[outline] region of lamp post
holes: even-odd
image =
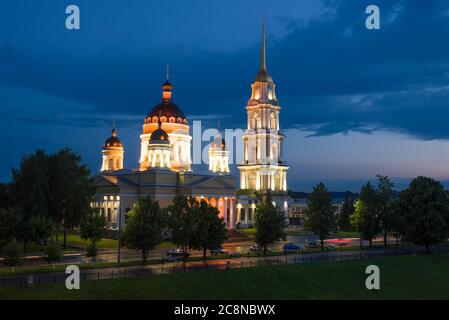
[[[118,222],[119,225],[118,230],[118,248],[117,263],[120,264],[121,260],[121,227],[122,223],[121,214],[121,204],[119,204],[119,215]]]

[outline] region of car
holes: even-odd
[[[225,255],[229,254],[229,252],[220,247],[210,250],[211,255]]]
[[[334,244],[326,243],[324,245],[325,250],[330,251],[337,250],[337,248]]]
[[[167,256],[176,257],[188,258],[190,255],[190,253],[186,252],[184,252],[184,250],[180,248],[175,248],[177,249],[171,249],[167,250]]]
[[[307,245],[308,248],[320,248],[320,244],[316,242],[309,242]]]
[[[285,243],[282,248],[283,248],[284,252],[297,251],[301,250],[302,252],[303,248],[299,245],[294,243]]]
[[[234,251],[233,252],[229,252],[229,255],[232,257],[240,257],[241,256],[240,252]]]
[[[256,252],[263,252],[263,247],[257,244],[253,245],[249,248],[249,251]],[[266,250],[267,252],[271,252],[271,249],[267,247]]]

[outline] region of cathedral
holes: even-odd
[[[287,219],[290,199],[287,193],[287,175],[288,167],[282,159],[282,142],[285,137],[280,130],[280,107],[275,92],[275,84],[266,67],[265,29],[263,24],[261,51],[261,67],[251,87],[251,96],[246,106],[247,116],[247,127],[243,135],[243,163],[238,165],[241,186],[237,187],[237,179],[229,173],[229,150],[219,130],[213,141],[209,144],[209,173],[195,173],[192,168],[191,151],[191,139],[189,121],[180,107],[174,103],[173,94],[174,88],[170,81],[167,67],[166,80],[162,86],[162,97],[160,103],[154,106],[144,119],[140,137],[141,145],[138,169],[124,169],[124,152],[125,147],[114,127],[110,136],[103,145],[101,171],[96,177],[97,192],[93,205],[106,217],[109,227],[114,229],[125,224],[127,213],[140,198],[149,196],[163,207],[169,206],[176,195],[181,195],[203,199],[218,209],[228,229],[251,227],[254,223],[254,214],[257,203],[266,195],[270,194],[274,204],[283,210]]]

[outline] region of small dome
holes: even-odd
[[[227,149],[226,148],[226,143],[224,139],[222,137],[220,133],[218,134],[217,134],[214,140],[211,144],[211,148],[215,148],[223,150]]]
[[[158,124],[158,129],[157,129],[151,134],[150,141],[150,145],[151,143],[155,143],[162,144],[160,143],[169,144],[169,137],[166,131],[161,128],[161,121],[159,121]]]
[[[255,81],[264,82],[273,82],[273,80],[271,76],[265,69],[261,69],[258,73]]]
[[[108,138],[105,142],[104,147],[123,147],[123,145],[119,138],[117,136],[116,131],[114,128],[112,131],[112,136]]]

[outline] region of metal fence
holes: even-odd
[[[100,280],[157,276],[163,276],[168,274],[186,272],[228,270],[266,266],[308,263],[320,263],[335,262],[353,260],[363,260],[389,256],[402,256],[419,254],[424,252],[424,249],[414,248],[396,248],[394,249],[378,251],[331,252],[316,254],[300,254],[266,257],[241,258],[232,260],[221,259],[216,261],[179,263],[173,266],[155,265],[128,267],[121,267],[107,268],[100,270],[80,270],[80,278],[82,281],[93,280]],[[0,278],[0,289],[11,286],[28,287],[38,287],[42,284],[57,283],[64,283],[68,275],[63,272],[58,273],[29,275],[25,274],[18,276],[11,276]],[[449,252],[449,246],[441,246],[432,249],[432,252]]]

